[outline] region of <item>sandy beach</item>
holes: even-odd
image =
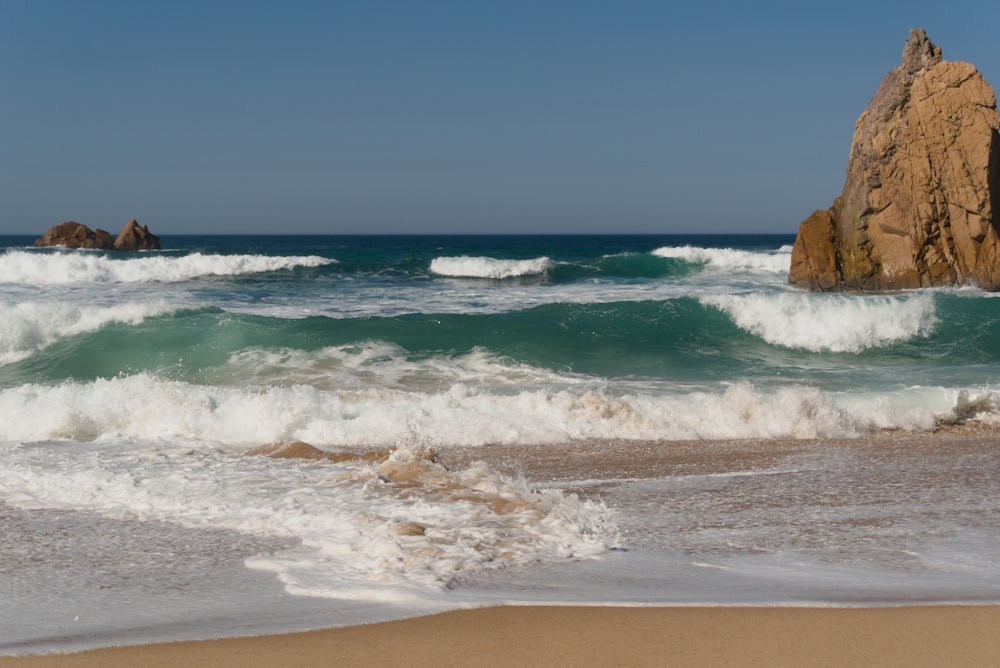
[[[287,666],[622,666],[772,666],[882,666],[1000,666],[1000,606],[922,606],[867,608],[658,607],[654,608],[572,607],[500,607],[460,611],[399,621],[295,634],[110,648],[75,654],[0,658],[0,668],[211,665],[220,667]]]

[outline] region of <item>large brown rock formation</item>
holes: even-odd
[[[144,250],[159,250],[161,246],[159,238],[151,233],[145,225],[139,226],[135,220],[131,220],[122,230],[116,239],[100,228],[92,230],[85,225],[72,221],[66,222],[49,228],[44,235],[34,242],[35,247],[58,246],[72,248],[131,251]]]
[[[923,30],[911,30],[904,49],[901,65],[888,72],[856,124],[843,192],[830,209],[815,212],[801,225],[793,250],[789,279],[792,284],[814,290],[879,290],[967,284],[1000,291],[1000,116],[993,91],[972,64],[942,61],[940,49],[930,42]]]

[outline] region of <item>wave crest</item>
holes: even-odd
[[[111,323],[138,324],[146,318],[170,313],[174,309],[165,303],[124,303],[111,306],[89,306],[76,304],[27,302],[18,304],[0,303],[0,365],[12,363],[23,359],[63,338],[89,332],[94,332]]]
[[[440,257],[433,259],[430,265],[431,273],[443,276],[469,278],[504,279],[522,276],[542,274],[551,266],[551,260],[547,257],[542,257],[524,260],[503,259],[481,256],[456,256],[454,257]]]
[[[679,259],[692,264],[700,264],[722,269],[765,272],[779,274],[787,274],[790,265],[791,247],[784,246],[777,250],[756,252],[729,248],[708,248],[687,245],[676,247],[662,247],[651,252],[658,257]]]
[[[95,253],[70,252],[44,253],[25,251],[11,251],[0,256],[0,282],[16,284],[35,284],[52,285],[101,282],[126,283],[180,282],[207,276],[229,276],[271,272],[302,267],[317,267],[336,263],[336,260],[314,256],[219,255],[196,253],[179,257],[166,257],[162,256],[119,259]]]
[[[349,447],[388,447],[414,435],[428,446],[563,443],[581,439],[670,440],[756,438],[849,438],[882,428],[927,430],[976,404],[981,412],[995,411],[999,402],[993,392],[980,392],[979,404],[958,397],[959,390],[923,388],[851,398],[797,385],[767,391],[742,382],[721,391],[693,391],[681,394],[616,395],[582,388],[552,390],[538,389],[509,393],[502,388],[476,388],[460,383],[435,391],[371,388],[329,391],[310,386],[263,386],[215,387],[161,379],[145,374],[53,386],[25,385],[0,391],[0,415],[18,415],[18,420],[0,424],[0,441],[24,442],[57,439],[88,441],[105,438],[194,440],[243,445],[298,440]],[[136,406],[154,406],[156,410],[136,410]]]
[[[813,352],[859,353],[867,349],[883,347],[932,333],[937,323],[935,303],[932,295],[926,294],[900,296],[868,296],[846,295],[822,296],[812,294],[787,293],[781,294],[718,295],[701,297],[700,301],[729,315],[737,326],[773,345],[807,350]]]

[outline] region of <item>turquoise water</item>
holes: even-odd
[[[19,531],[0,544],[0,561],[24,554],[17,537],[58,524],[64,537],[125,533],[132,537],[111,562],[157,542],[163,522],[188,536],[213,554],[221,543],[242,555],[211,563],[224,574],[204,588],[232,589],[235,580],[273,587],[251,627],[269,630],[268,611],[307,624],[302,609],[341,623],[498,600],[537,600],[542,577],[556,600],[773,602],[857,599],[868,585],[883,600],[898,600],[917,590],[925,601],[993,594],[996,570],[988,556],[1000,542],[992,478],[977,475],[997,464],[988,440],[961,461],[966,492],[934,452],[917,458],[880,458],[817,443],[867,442],[887,430],[919,437],[956,423],[991,430],[1000,417],[1000,300],[973,288],[870,294],[810,294],[787,286],[792,236],[608,236],[457,236],[163,237],[163,251],[127,254],[30,248],[31,238],[0,237],[0,508]],[[607,471],[622,469],[631,452],[693,447],[711,465],[714,444],[736,442],[782,451],[778,464],[694,475],[638,474],[609,484],[600,470],[545,486],[482,464],[448,468],[433,455],[463,448],[519,448],[524,457],[551,447],[608,447]],[[77,631],[87,638],[129,636],[120,595],[88,590],[90,569],[110,567],[72,539],[62,571],[104,620]],[[30,559],[0,576],[27,619],[57,618],[61,607],[36,593],[49,576],[44,559]],[[254,453],[292,440],[307,442],[333,459],[277,459]],[[143,608],[165,636],[180,617],[193,628],[208,610],[164,607],[162,615]],[[809,495],[825,487],[842,490],[852,503],[835,514]],[[0,628],[15,646],[48,646],[26,626]],[[826,518],[833,523],[818,541],[791,540],[812,531],[800,517]],[[144,576],[162,596],[187,575]],[[700,575],[708,562],[731,574],[720,581]],[[831,570],[848,586],[814,588]],[[348,456],[373,449],[390,451],[373,461]],[[315,600],[335,601],[341,617],[331,617]],[[807,456],[787,443],[813,443]],[[780,513],[766,495],[781,492]]]
[[[834,404],[848,427],[840,434],[814,427],[816,435],[851,435],[875,427],[926,428],[955,418],[971,401],[992,416],[994,382],[1000,375],[1000,302],[976,290],[943,290],[871,295],[817,295],[791,290],[785,283],[791,236],[415,237],[169,237],[163,252],[129,255],[26,249],[26,239],[6,237],[0,260],[0,280],[5,293],[0,302],[0,387],[9,395],[28,382],[48,386],[132,377],[225,387],[292,385],[306,372],[315,384],[397,388],[401,378],[438,388],[471,381],[486,394],[586,388],[607,397],[678,398],[696,392],[720,394],[733,384],[748,383],[765,402],[783,387],[807,387],[821,404]],[[855,405],[857,395],[893,404],[874,418]],[[298,376],[284,379],[277,358],[295,356]],[[641,434],[643,438],[713,437],[667,430]],[[787,436],[806,435],[801,424]],[[251,371],[256,362],[269,371]]]

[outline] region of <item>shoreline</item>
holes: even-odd
[[[669,607],[505,606],[461,610],[389,622],[287,634],[103,648],[79,653],[0,657],[0,668],[92,668],[97,666],[140,665],[150,667],[184,665],[242,666],[391,665],[430,666],[475,665],[484,667],[518,665],[743,666],[877,666],[1000,665],[1000,605],[936,605],[855,607],[673,606]]]
[[[332,604],[328,599],[290,596],[278,581],[246,568],[243,560],[265,548],[237,533],[99,516],[81,518],[73,511],[8,509],[5,569],[14,579],[0,617],[9,614],[6,652],[85,652],[100,645],[199,642],[198,638],[279,637],[306,629],[343,629],[450,609],[495,605],[593,607],[606,611],[654,608],[678,609],[789,610],[919,607],[975,608],[1000,606],[1000,592],[988,557],[994,551],[975,534],[931,557],[939,575],[908,556],[905,542],[877,555],[884,561],[868,563],[866,548],[843,541],[859,535],[851,528],[868,517],[850,504],[875,502],[857,498],[860,489],[874,489],[873,479],[908,488],[926,480],[945,491],[976,481],[985,493],[994,489],[981,453],[991,452],[985,463],[995,461],[995,430],[951,430],[930,434],[881,433],[864,439],[686,442],[586,441],[540,448],[511,445],[455,447],[437,451],[443,466],[462,470],[481,460],[495,470],[585,497],[601,499],[622,511],[619,521],[629,549],[603,558],[532,564],[530,568],[483,570],[458,582],[459,597],[434,610],[412,610]],[[729,515],[771,505],[776,509],[769,515],[751,515],[752,524],[771,527],[746,542],[778,554],[797,550],[812,561],[790,566],[745,549],[729,553],[704,551],[697,542],[686,548],[680,540],[699,531],[690,521],[730,522]],[[815,498],[794,476],[827,469],[842,471],[838,477],[824,475],[823,498]],[[828,514],[821,534],[781,509],[802,507]],[[947,562],[965,554],[981,558],[975,578],[947,570]],[[141,563],[107,562],[106,554],[126,553],[133,543],[152,546]],[[650,503],[687,510],[654,522],[640,513]],[[41,561],[51,566],[18,589],[17,574]],[[831,543],[854,551],[840,553],[828,569],[823,546]],[[642,480],[677,480],[675,485],[657,486],[653,497]],[[888,462],[930,462],[930,465],[885,469]],[[153,633],[132,630],[132,619],[145,619]],[[865,477],[869,470],[882,471],[874,479]]]
[[[994,579],[982,580],[996,568],[981,566],[978,580],[921,570],[907,560],[906,544],[895,544],[888,561],[868,564],[863,543],[826,571],[822,545],[837,544],[843,551],[857,535],[851,527],[868,517],[852,504],[878,501],[858,497],[859,489],[874,489],[873,480],[909,487],[925,479],[945,491],[976,481],[985,492],[994,489],[981,453],[995,461],[995,430],[954,429],[931,434],[881,434],[862,439],[687,442],[586,441],[540,448],[509,445],[446,448],[438,452],[443,467],[462,470],[482,460],[493,469],[586,497],[604,499],[624,512],[619,520],[631,553],[628,557],[533,564],[531,568],[476,572],[459,584],[466,596],[454,607],[504,605],[413,617],[368,610],[324,609],[324,599],[289,597],[278,583],[246,569],[242,560],[262,547],[235,534],[92,516],[81,533],[71,511],[12,511],[12,516],[38,514],[8,538],[14,559],[4,564],[13,576],[22,562],[51,561],[54,574],[41,589],[16,590],[6,610],[35,645],[7,646],[33,663],[21,664],[0,653],[0,667],[63,665],[33,662],[48,657],[123,656],[117,653],[160,647],[170,658],[159,665],[206,661],[186,652],[213,652],[214,643],[231,643],[228,653],[271,656],[275,664],[290,665],[270,652],[309,652],[285,645],[291,637],[322,648],[330,643],[357,644],[354,629],[381,629],[380,635],[395,635],[396,624],[423,626],[443,614],[459,619],[464,642],[489,652],[475,636],[494,625],[492,610],[515,610],[533,622],[506,621],[542,652],[560,638],[575,636],[564,620],[591,611],[577,622],[606,644],[632,632],[626,628],[609,637],[605,628],[618,628],[620,618],[664,616],[660,622],[701,644],[714,642],[710,632],[690,628],[690,619],[711,616],[723,627],[752,625],[756,630],[734,643],[767,642],[773,652],[791,652],[781,644],[785,626],[802,625],[802,634],[823,637],[826,622],[809,624],[802,620],[832,615],[848,638],[857,635],[855,620],[875,616],[894,633],[932,634],[970,613],[979,625],[1000,630],[1000,592]],[[750,552],[714,553],[672,542],[698,531],[689,521],[731,522],[728,515],[772,504],[772,515],[750,515],[753,524],[770,527],[747,545],[814,556],[804,567],[789,567]],[[126,541],[111,553],[125,552],[132,543],[156,546],[143,564],[109,564],[104,556],[116,539]],[[148,617],[154,629],[183,627],[190,632],[137,636],[120,621],[129,616]],[[817,535],[782,509],[804,507],[821,514],[829,531]],[[836,477],[824,473],[823,498],[815,498],[794,476],[829,469],[841,472]],[[424,630],[436,638],[414,651],[432,658],[460,632]],[[684,512],[655,523],[640,514],[651,501],[660,506],[685,508]],[[99,643],[62,644],[63,633],[98,634],[107,647],[90,650]],[[988,638],[959,634],[953,645],[982,645]],[[680,481],[657,489],[652,497],[642,480]],[[972,540],[969,553],[987,559],[991,549]],[[361,643],[356,665],[364,665],[373,648]],[[637,653],[651,641],[640,633],[633,637]],[[26,619],[17,612],[18,601],[36,609]],[[773,627],[759,627],[761,618],[779,616]],[[955,558],[959,543],[934,562]],[[930,624],[919,621],[936,609],[939,620]],[[77,666],[104,665],[117,660],[104,658]],[[253,610],[252,619],[238,619],[234,612]],[[36,632],[53,641],[47,648],[35,638]],[[35,534],[54,538],[46,542],[26,540]],[[116,600],[125,604],[126,611],[106,607]],[[253,649],[266,638],[273,649]],[[655,643],[655,651],[682,651]],[[298,630],[327,628],[316,636]],[[28,654],[49,649],[66,654]],[[189,545],[180,555],[171,545]],[[79,612],[90,628],[72,618]],[[142,643],[114,649],[114,643]],[[39,605],[39,591],[49,597]],[[700,660],[685,665],[713,665]]]

